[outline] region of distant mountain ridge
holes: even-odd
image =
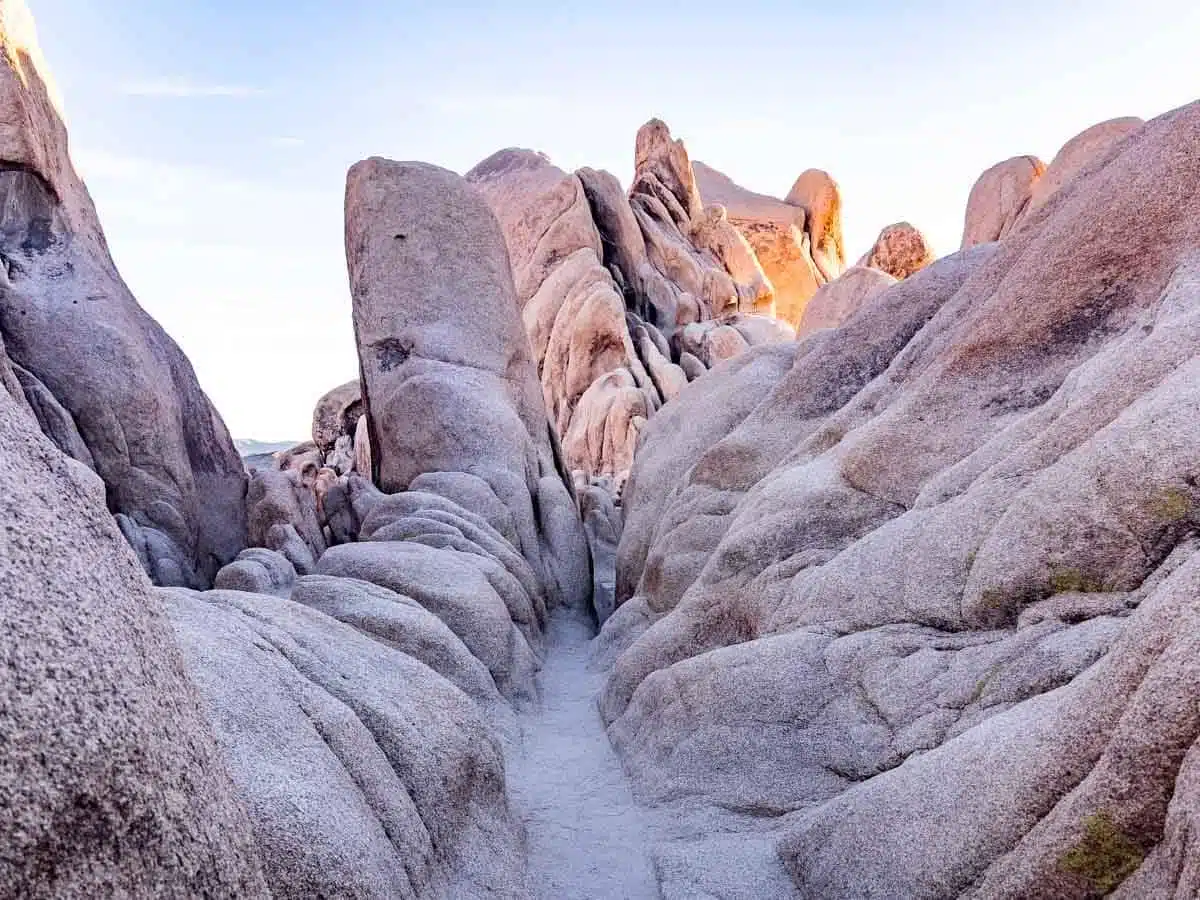
[[[289,449],[303,442],[299,440],[289,441],[264,441],[253,439],[235,439],[234,444],[239,454],[243,457],[274,453]]]

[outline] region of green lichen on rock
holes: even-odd
[[[991,666],[987,672],[978,680],[970,697],[967,702],[967,706],[973,705],[979,702],[982,698],[990,682],[1001,669],[1003,664],[998,663]]]
[[[1171,523],[1176,523],[1188,518],[1191,514],[1194,506],[1192,496],[1185,490],[1175,487],[1171,487],[1158,492],[1150,501],[1148,507],[1151,516],[1160,521]]]
[[[1097,593],[1106,591],[1105,585],[1078,569],[1072,568],[1064,568],[1052,571],[1050,579],[1051,594],[1078,593]]]
[[[1005,609],[1008,604],[1008,595],[1002,590],[991,588],[987,588],[982,591],[980,595],[980,604],[984,609],[997,611]]]
[[[1084,819],[1084,837],[1059,858],[1059,865],[1062,870],[1087,880],[1092,887],[1103,895],[1109,894],[1138,869],[1144,859],[1144,852],[1114,822],[1107,812],[1102,810]]]

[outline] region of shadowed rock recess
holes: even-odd
[[[631,188],[593,168],[567,173],[533,150],[501,150],[463,176],[423,163],[366,158],[347,174],[344,238],[360,372],[315,402],[311,441],[242,465],[180,350],[136,304],[113,268],[95,212],[74,170],[26,9],[0,0],[0,479],[0,898],[351,898],[595,900],[1200,897],[1200,103],[1150,121],[1115,119],[1082,132],[1046,165],[1021,155],[985,171],[969,196],[961,251],[939,259],[914,224],[888,224],[861,257],[845,252],[840,188],[829,172],[805,170],[782,199],[754,193],[698,162],[658,119],[637,132]]]

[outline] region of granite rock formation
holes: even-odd
[[[499,225],[479,195],[460,176],[431,166],[374,159],[355,165],[347,181],[346,235],[362,381],[328,393],[314,412],[314,441],[277,454],[273,467],[255,471],[250,487],[251,537],[263,547],[245,551],[216,577],[219,590],[163,592],[191,676],[201,693],[251,820],[268,884],[276,897],[340,896],[434,898],[528,897],[523,827],[509,805],[504,756],[513,739],[514,709],[535,706],[548,615],[559,606],[585,611],[593,593],[587,543],[535,374]],[[353,465],[341,476],[328,465],[342,439],[365,430],[374,466]]]
[[[1155,119],[1104,122],[1068,142],[1048,167],[1024,157],[988,170],[971,193],[963,250],[937,261],[912,225],[889,225],[857,265],[846,266],[837,183],[810,169],[782,201],[752,193],[699,164],[657,119],[638,132],[631,190],[603,171],[564,172],[532,151],[502,150],[462,177],[430,165],[368,158],[347,175],[345,241],[361,377],[318,400],[310,440],[236,472],[226,466],[224,432],[177,349],[135,305],[113,269],[88,197],[72,172],[23,6],[0,0],[0,151],[0,447],[5,529],[0,530],[0,897],[553,898],[1185,898],[1200,890],[1200,102]]]
[[[1191,827],[1200,804],[1193,768],[1200,734],[1193,635],[1198,512],[1200,247],[1200,103],[1167,114],[1124,136],[1000,239],[940,260],[881,292],[845,323],[795,344],[754,349],[690,387],[646,427],[623,502],[626,523],[617,555],[617,609],[600,636],[602,657],[614,662],[601,705],[640,800],[686,822],[699,838],[685,850],[665,849],[662,864],[685,858],[691,867],[677,895],[716,891],[721,876],[706,860],[737,845],[765,884],[779,884],[771,870],[781,859],[796,897],[1094,897],[1189,896],[1196,888]]]
[[[805,227],[814,264],[828,282],[840,276],[846,265],[841,225],[841,199],[840,190],[836,182],[827,172],[816,169],[808,169],[799,176],[783,200],[786,204],[803,209],[805,213]]]
[[[1034,186],[1045,171],[1045,164],[1034,156],[1018,156],[994,165],[983,173],[973,187],[968,199],[962,245],[964,249],[1000,239],[1013,230],[1029,204]]]
[[[1100,160],[1126,137],[1145,124],[1142,119],[1135,117],[1122,117],[1097,124],[1086,129],[1063,145],[1032,187],[1028,210],[1030,214],[1044,204],[1054,194],[1096,160]]]
[[[936,257],[926,237],[915,227],[906,221],[885,227],[870,250],[860,259],[857,265],[879,269],[897,280],[903,280],[933,262]]]
[[[520,831],[509,813],[504,791],[502,751],[476,703],[441,674],[380,636],[359,630],[308,604],[261,594],[219,590],[200,593],[176,589],[161,592],[185,655],[188,672],[204,697],[218,739],[249,814],[272,897],[349,896],[379,898],[470,897],[522,897]],[[343,616],[372,586],[341,578],[315,593],[302,578],[294,594]],[[401,598],[375,588],[379,617],[396,621],[406,606]]]
[[[1146,124],[1137,117],[1122,117],[1089,127],[1062,146],[1048,167],[1033,156],[1016,157],[998,164],[984,172],[974,186],[968,200],[962,247],[966,248],[977,244],[1000,239],[1028,219],[1076,177],[1094,165],[1103,165],[1109,156],[1117,151],[1122,141]]]
[[[793,334],[785,328],[764,325],[776,317],[776,291],[751,243],[720,203],[705,205],[687,150],[659,119],[640,128],[635,144],[635,176],[627,194],[612,175],[586,168],[568,175],[543,155],[529,150],[503,149],[469,171],[466,179],[482,193],[503,227],[524,326],[531,342],[545,400],[571,470],[609,483],[618,494],[628,475],[637,438],[645,423],[689,381],[681,357],[689,351],[684,334],[688,328],[717,329],[737,320],[763,319],[764,326],[725,330],[715,339],[716,353],[690,354],[705,368],[761,340],[788,340]]]
[[[439,474],[508,512],[522,558],[537,572],[553,603],[583,606],[589,592],[585,544],[552,426],[547,419],[528,340],[521,325],[503,235],[483,199],[459,177],[431,166],[372,159],[353,167],[348,178],[346,240],[365,408],[377,486],[386,492],[408,490],[419,477]]]
[[[838,278],[819,289],[807,306],[798,331],[801,337],[818,330],[838,327],[854,316],[881,291],[895,283],[897,279],[881,268],[864,266],[854,266],[847,270]]]
[[[20,0],[0,2],[0,249],[0,328],[10,357],[44,431],[65,452],[93,469],[105,482],[108,504],[148,572],[162,584],[203,586],[245,546],[245,477],[240,459],[220,418],[201,390],[188,360],[165,332],[136,303],[113,264],[94,206],[68,155],[67,134],[37,44],[32,19]]]
[[[775,316],[795,327],[799,327],[808,303],[819,288],[829,280],[813,259],[813,237],[805,207],[747,190],[722,173],[697,161],[694,166],[697,185],[705,203],[722,205],[729,219],[752,247],[762,269],[775,289]],[[835,239],[840,246],[840,234]]]
[[[41,432],[16,380],[5,376],[0,394],[0,497],[4,525],[0,537],[0,791],[0,898],[50,898],[92,896],[169,897],[221,896],[268,897],[250,825],[182,664],[159,600],[105,505],[105,486],[91,469],[60,452]],[[0,374],[12,370],[0,342]],[[5,25],[11,27],[14,8],[5,5]]]
[[[324,454],[329,454],[334,450],[340,439],[349,437],[352,445],[358,421],[363,413],[362,395],[359,381],[355,379],[329,391],[319,400],[314,408],[311,435],[313,444]]]

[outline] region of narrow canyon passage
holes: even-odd
[[[641,813],[635,805],[629,785],[604,730],[595,700],[604,676],[587,668],[593,627],[585,612],[561,607],[552,614],[547,629],[546,659],[539,677],[542,708],[521,714],[522,745],[509,750],[508,781],[515,814],[526,824],[528,842],[530,896],[544,900],[641,900],[660,896],[648,854],[649,840]]]

